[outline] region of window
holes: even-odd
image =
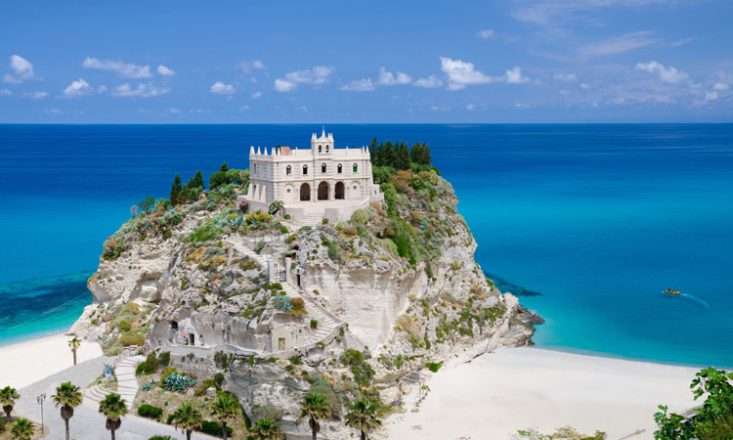
[[[289,164],[286,168],[286,175],[290,176],[292,173],[292,168]]]
[[[308,173],[308,167],[307,165],[303,165],[303,175],[307,175]]]
[[[257,173],[257,165],[255,162],[253,165],[253,169],[255,176]]]
[[[353,173],[357,173],[358,171],[358,165],[357,163],[353,163],[352,167]]]
[[[322,173],[326,173],[327,171],[327,165],[324,163],[321,164],[321,169]]]
[[[341,163],[340,162],[337,166],[337,173],[340,174],[342,173],[342,168],[343,168]]]
[[[327,154],[329,151],[329,145],[326,145],[326,149],[325,150]]]
[[[318,148],[318,152],[321,153],[322,151],[322,145],[319,145]]]

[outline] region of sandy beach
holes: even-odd
[[[9,385],[19,389],[43,379],[48,376],[72,366],[74,361],[68,344],[69,336],[60,333],[48,336],[29,340],[0,347],[0,387]],[[78,363],[101,356],[102,352],[101,347],[96,343],[84,340],[77,353],[77,359]]]
[[[504,349],[478,357],[470,363],[444,368],[427,381],[430,391],[417,412],[412,412],[410,404],[406,413],[394,416],[385,423],[389,437],[402,440],[432,438],[441,439],[510,439],[518,429],[533,428],[546,432],[565,425],[570,425],[585,433],[601,430],[607,432],[609,440],[624,439],[651,439],[654,428],[653,415],[658,404],[666,402],[672,410],[681,411],[694,405],[688,385],[698,369],[692,368],[565,353],[535,348]]]

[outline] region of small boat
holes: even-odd
[[[678,290],[670,289],[666,289],[662,292],[665,294],[672,295],[679,295],[682,293]]]

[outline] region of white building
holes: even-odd
[[[309,224],[319,223],[323,217],[333,221],[345,220],[357,209],[367,207],[370,202],[383,202],[383,195],[378,186],[373,183],[370,155],[368,147],[344,148],[335,148],[333,135],[324,130],[318,138],[314,132],[311,138],[311,148],[302,150],[280,147],[265,149],[251,147],[249,157],[250,182],[247,195],[241,198],[249,204],[250,211],[259,210],[266,211],[271,202],[278,200],[284,203],[286,213],[302,223]]]

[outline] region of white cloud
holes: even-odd
[[[293,82],[282,79],[276,79],[274,83],[274,87],[276,91],[283,93],[292,91],[296,89],[298,85]]]
[[[433,75],[416,80],[413,84],[414,86],[426,88],[436,88],[442,86],[443,82],[440,79]]]
[[[363,78],[365,79],[355,80],[346,85],[345,85],[340,89],[346,91],[360,92],[373,91],[375,88],[373,83],[370,78]]]
[[[2,89],[0,89],[0,96],[9,96],[13,95],[12,91],[6,88]]]
[[[262,97],[262,93],[258,91],[251,94],[251,99],[258,99]]]
[[[530,2],[528,6],[516,10],[513,15],[515,19],[548,27],[554,27],[561,23],[574,19],[588,20],[587,13],[595,9],[614,7],[625,7],[636,8],[652,4],[662,4],[666,2],[673,5],[675,2],[667,0],[537,0]]]
[[[63,93],[65,96],[72,97],[78,97],[93,94],[95,90],[87,81],[80,77],[79,79],[71,82],[65,89]]]
[[[573,82],[577,80],[577,76],[575,74],[571,73],[558,73],[553,76],[555,80],[567,82]]]
[[[279,92],[287,92],[295,90],[301,84],[314,85],[318,86],[327,83],[330,79],[331,75],[335,72],[335,68],[328,66],[315,66],[314,68],[290,72],[286,74],[284,78],[279,78],[275,80],[274,87]]]
[[[3,80],[5,83],[16,84],[33,79],[35,76],[33,65],[30,61],[16,54],[10,55],[10,61],[9,65],[14,74],[4,74]]]
[[[650,37],[651,32],[647,31],[641,31],[626,34],[596,43],[588,44],[580,48],[578,52],[581,56],[588,56],[586,57],[613,55],[632,51],[658,42],[658,40]]]
[[[411,76],[405,73],[398,71],[395,74],[387,70],[381,66],[379,76],[379,84],[387,86],[398,85],[405,85],[410,84],[412,80]]]
[[[717,91],[709,91],[705,92],[705,101],[713,101],[718,99],[719,97],[719,95]]]
[[[44,98],[48,96],[49,95],[47,92],[43,91],[35,91],[33,92],[29,92],[25,94],[28,97],[32,99],[39,100]]]
[[[158,65],[157,69],[157,73],[160,75],[165,76],[175,76],[176,73],[170,68],[164,65]]]
[[[218,81],[213,84],[210,88],[211,93],[217,94],[230,95],[236,93],[236,89],[233,85],[224,83],[222,81]]]
[[[449,79],[448,90],[459,90],[469,85],[485,84],[493,82],[492,78],[475,69],[475,67],[472,63],[446,57],[440,57],[441,63],[441,69]]]
[[[156,97],[168,93],[171,88],[161,87],[157,87],[150,83],[145,84],[139,83],[133,88],[128,82],[115,87],[112,94],[117,97],[143,97],[141,98]]]
[[[168,109],[169,113],[174,114],[180,114],[181,112],[181,110],[177,108],[170,108]]]
[[[678,70],[672,66],[666,66],[656,61],[651,61],[647,63],[640,63],[636,64],[636,69],[642,71],[652,74],[657,75],[661,81],[672,84],[680,83],[687,80],[690,76],[686,73]]]
[[[718,82],[714,84],[713,89],[717,91],[724,91],[729,89],[729,85],[726,83]]]
[[[48,114],[52,114],[57,115],[62,113],[60,109],[53,107],[55,108],[48,108],[44,109],[44,113]]]
[[[474,111],[476,108],[477,107],[473,104],[467,104],[466,106],[466,110],[469,111]]]
[[[521,68],[516,66],[511,69],[507,70],[505,74],[505,79],[507,83],[512,84],[519,84],[528,82],[530,79],[527,77],[522,75]]]
[[[152,77],[152,72],[149,65],[144,65],[144,66],[127,63],[117,60],[101,60],[97,58],[87,57],[82,63],[82,67],[86,68],[112,72],[122,77],[129,78],[148,78]]]
[[[239,68],[245,73],[250,73],[256,70],[265,70],[265,64],[260,60],[253,60],[251,61],[243,61],[239,64]]]
[[[239,107],[241,111],[246,111],[250,110],[250,106],[248,105],[243,105]]]
[[[485,29],[477,32],[476,35],[479,38],[484,40],[488,40],[492,38],[495,34],[495,31],[494,31],[490,29]]]

